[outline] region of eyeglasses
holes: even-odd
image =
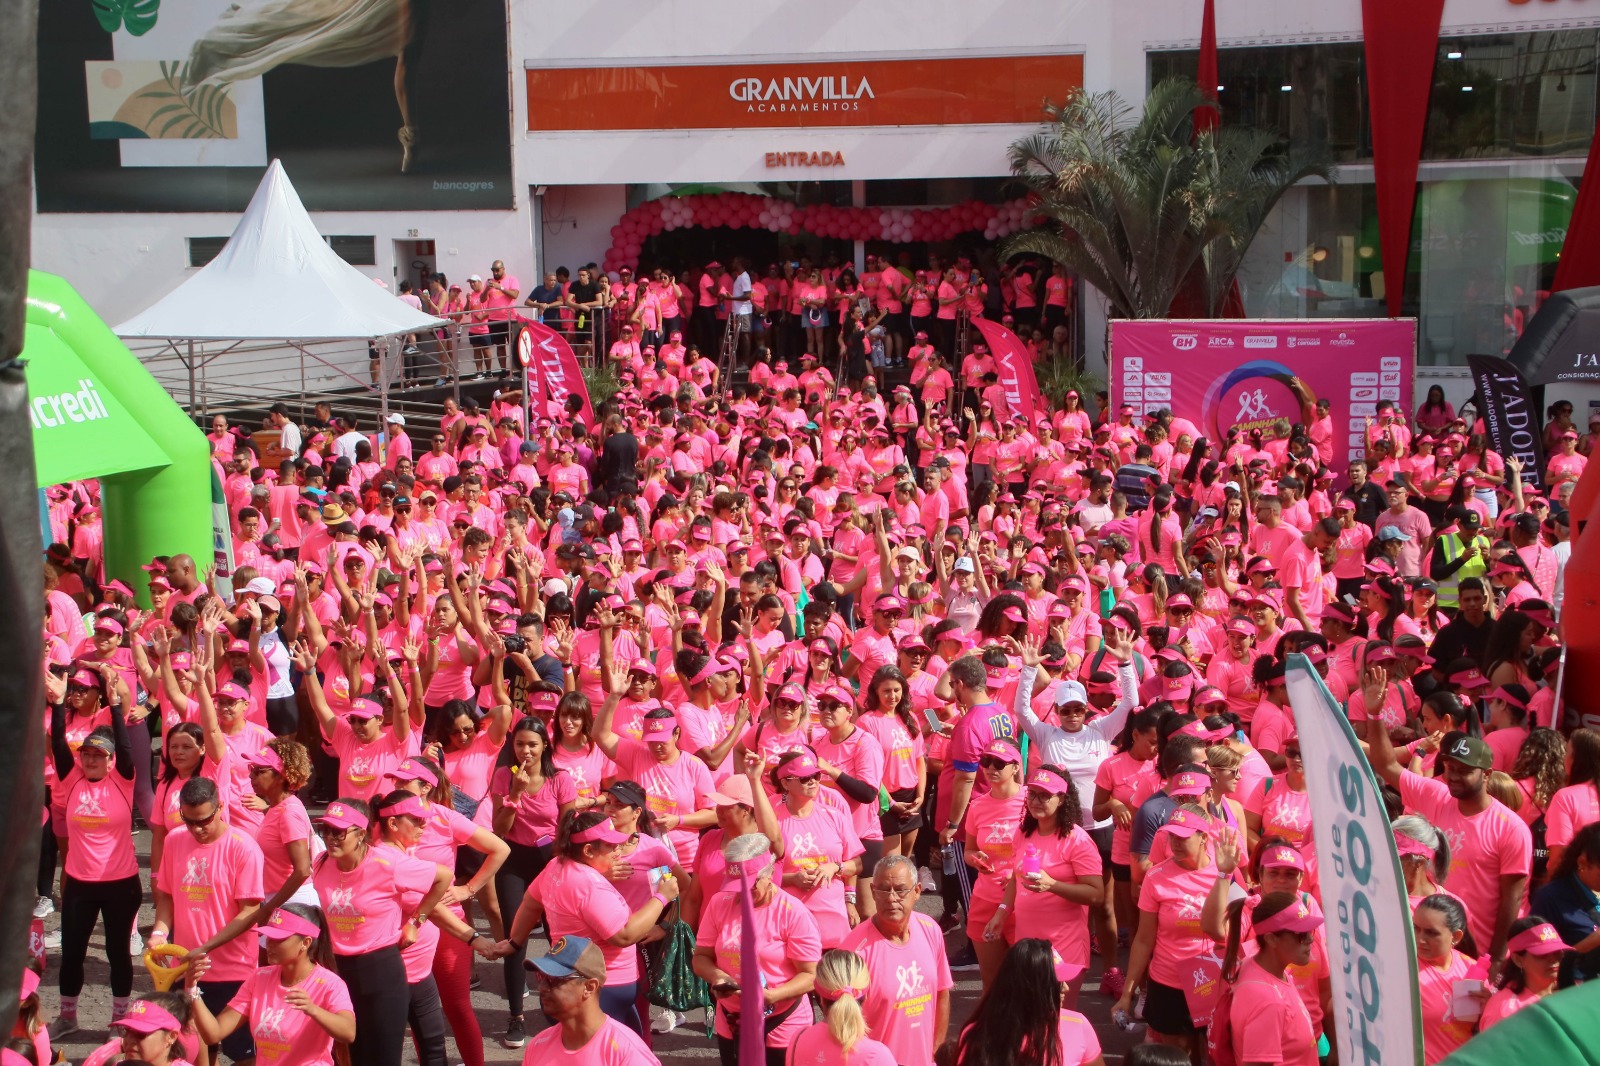
[[[471,736],[476,734],[477,730],[475,726],[468,725],[468,726],[457,727],[450,730],[452,735],[462,735]]]
[[[987,770],[999,771],[1012,764],[998,758],[982,758],[980,761],[980,767]]]
[[[792,776],[788,778],[789,781],[803,784],[810,783],[817,783],[820,779],[820,774],[813,774],[806,776]]]
[[[317,828],[318,836],[326,843],[336,843],[343,840],[346,834],[350,832],[350,827],[336,827],[328,825],[322,825]]]
[[[219,814],[219,810],[214,809],[212,813],[203,819],[191,819],[185,816],[182,820],[189,829],[203,829],[209,827],[217,818]]]
[[[1300,760],[1302,759],[1302,752],[1298,749],[1285,750],[1285,756],[1287,759]]]
[[[873,883],[870,888],[874,895],[886,898],[901,899],[908,899],[916,890],[916,885],[899,886],[895,887],[883,886]]]

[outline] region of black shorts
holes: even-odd
[[[920,811],[916,811],[902,820],[893,809],[880,814],[880,826],[886,838],[919,829],[923,826],[924,820]],[[916,797],[915,787],[890,792],[891,798],[898,802],[909,802]]]
[[[1101,857],[1102,869],[1102,875],[1111,869],[1111,844],[1115,826],[1108,825],[1100,828],[1089,829],[1089,835],[1093,840]]]
[[[1148,979],[1144,1018],[1151,1029],[1165,1036],[1174,1037],[1185,1037],[1193,1035],[1198,1031],[1192,1021],[1186,997],[1180,989],[1163,984],[1153,979]]]
[[[1131,866],[1127,864],[1111,862],[1110,866],[1113,882],[1131,884],[1132,880],[1131,873]]]
[[[487,333],[474,333],[469,335],[470,344],[474,347],[480,348],[490,346],[491,342],[491,336]]]
[[[909,312],[903,309],[898,312],[890,312],[885,315],[882,323],[888,332],[907,338],[911,336]]]
[[[870,879],[879,861],[884,856],[885,843],[882,839],[862,840],[863,852],[861,859],[861,873],[857,876]]]
[[[495,344],[505,343],[509,336],[510,324],[509,320],[489,321],[489,336]]]

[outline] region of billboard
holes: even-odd
[[[1302,400],[1328,398],[1335,432],[1332,470],[1341,474],[1350,460],[1364,456],[1366,419],[1375,417],[1378,402],[1389,399],[1407,414],[1412,406],[1415,359],[1415,319],[1363,319],[1359,320],[1120,320],[1111,322],[1108,357],[1113,405],[1130,404],[1142,414],[1164,408],[1195,423],[1215,443],[1236,427],[1245,431],[1267,427],[1279,419],[1302,423]]]
[[[957,124],[1038,124],[1046,98],[1060,104],[1083,84],[1082,54],[733,64],[527,69],[526,74],[529,131],[648,130],[952,125]]]
[[[54,0],[41,6],[39,24],[39,90],[35,185],[39,212],[234,212],[244,209],[271,158],[283,160],[309,210],[508,209],[513,205],[505,0],[449,5],[423,0]]]

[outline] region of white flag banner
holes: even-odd
[[[1287,682],[1303,756],[1306,787],[1312,813],[1332,984],[1331,1011],[1341,1066],[1419,1066],[1423,1061],[1416,960],[1407,890],[1379,784],[1343,711],[1305,656],[1293,654],[1288,657]]]

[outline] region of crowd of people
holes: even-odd
[[[485,1038],[469,998],[476,962],[497,963],[507,1009],[503,1045],[605,1063],[651,1063],[650,1042],[704,995],[723,1063],[736,1063],[742,1026],[760,1024],[769,1062],[1092,1064],[1102,1058],[1085,997],[1146,1034],[1136,1062],[1203,1062],[1208,1031],[1234,1061],[1309,1064],[1328,1052],[1332,994],[1313,825],[1285,663],[1297,651],[1316,665],[1384,782],[1413,911],[1428,1063],[1530,1003],[1600,972],[1600,734],[1571,722],[1555,694],[1571,491],[1592,443],[1556,405],[1544,492],[1472,422],[1431,393],[1412,418],[1385,402],[1366,432],[1366,459],[1342,466],[1327,405],[1308,402],[1301,418],[1211,441],[1181,415],[1089,408],[1075,391],[1034,417],[1007,409],[977,349],[949,375],[883,396],[871,368],[838,383],[809,340],[768,376],[722,387],[686,373],[664,392],[639,375],[585,421],[570,407],[525,413],[516,395],[454,407],[415,446],[398,414],[378,437],[274,414],[291,458],[265,467],[251,440],[218,422],[210,438],[234,527],[235,571],[223,577],[185,554],[151,558],[138,581],[105,572],[96,483],[51,487],[45,600],[48,781],[37,913],[61,912],[58,1016],[27,1009],[11,1048],[37,1066],[76,1031],[90,935],[103,928],[116,1037],[94,1061],[326,1063],[338,1043],[355,1066],[397,1066],[409,1032],[422,1066],[444,1066],[447,1032],[466,1066],[482,1066]],[[970,1018],[951,1017],[952,970],[975,967],[985,991]],[[133,996],[133,958],[143,954],[169,990]],[[916,331],[914,376],[950,353]],[[141,824],[153,835],[148,885],[132,843]],[[759,981],[762,1018],[744,1017],[744,991]],[[527,1020],[529,981],[549,1028]]]

